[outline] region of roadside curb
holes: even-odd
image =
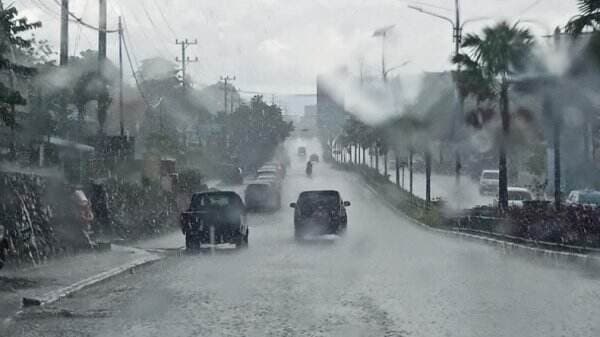
[[[482,241],[490,245],[501,247],[505,249],[511,249],[524,251],[534,255],[571,260],[578,260],[585,264],[593,262],[600,263],[600,256],[589,254],[585,254],[546,249],[492,238],[484,236],[456,231],[437,228],[430,226],[410,217],[400,210],[388,200],[374,187],[370,184],[359,174],[352,172],[360,177],[360,181],[367,189],[378,197],[391,210],[406,220],[420,227],[429,231],[434,232],[448,236],[458,237],[471,240]]]
[[[133,252],[137,252],[143,254],[143,256],[135,260],[129,262],[117,267],[110,269],[74,283],[68,286],[49,292],[39,297],[33,298],[23,298],[23,302],[27,302],[33,305],[39,305],[41,306],[54,303],[63,298],[71,295],[86,288],[90,287],[104,281],[108,280],[133,269],[139,267],[155,262],[163,258],[158,255],[153,254],[141,249],[129,247],[122,247],[125,249]],[[23,308],[17,312],[17,316],[23,312]],[[22,308],[27,306],[22,305]]]

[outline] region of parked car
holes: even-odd
[[[508,197],[508,207],[524,207],[526,203],[531,204],[535,199],[534,195],[529,189],[520,187],[507,187]],[[493,206],[497,207],[499,203],[498,195],[497,194],[493,202]]]
[[[316,154],[311,154],[309,158],[310,161],[313,162],[318,163],[319,161],[319,156]]]
[[[298,156],[303,157],[307,156],[306,155],[306,147],[302,146],[300,147],[299,147],[297,151],[298,155]]]
[[[181,228],[184,235],[187,249],[199,249],[204,244],[210,244],[231,243],[236,245],[237,248],[248,246],[249,230],[246,221],[246,210],[243,202],[239,195],[234,192],[228,191],[216,191],[214,192],[203,192],[193,194],[191,200],[189,208],[181,214]],[[214,234],[214,241],[211,242],[211,228],[213,228]]]
[[[281,201],[280,190],[277,185],[269,181],[262,180],[260,181],[250,182],[245,189],[244,198],[247,210],[275,210],[281,208]]]
[[[347,216],[346,207],[350,206],[350,202],[342,199],[339,192],[334,190],[322,190],[318,191],[305,191],[300,194],[296,202],[289,205],[294,209],[294,228],[295,238],[298,240],[302,239],[309,235],[342,234],[346,232],[347,228]]]
[[[532,192],[526,188],[516,187],[508,187],[508,203],[510,207],[524,207],[524,202],[533,201],[534,197]]]
[[[587,190],[575,190],[570,192],[569,195],[565,201],[567,205],[582,205],[596,207],[600,205],[600,191],[585,189]]]
[[[497,194],[498,190],[499,178],[499,170],[483,170],[480,177],[479,189],[480,195],[493,195]]]

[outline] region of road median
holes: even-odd
[[[401,189],[380,175],[376,174],[373,169],[366,167],[358,167],[347,165],[334,164],[337,169],[352,172],[359,175],[364,186],[380,198],[392,211],[412,223],[427,230],[449,236],[482,242],[502,248],[526,252],[534,255],[562,259],[572,261],[576,260],[585,264],[592,263],[596,265],[600,262],[600,249],[581,246],[534,240],[486,231],[473,229],[471,230],[454,226],[445,217],[442,202],[434,202],[427,208],[425,201]]]

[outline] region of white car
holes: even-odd
[[[516,187],[508,187],[508,201],[509,207],[523,207],[525,201],[531,201],[535,199],[531,191],[526,188]]]
[[[480,178],[480,182],[479,191],[481,195],[493,195],[497,194],[498,190],[499,178],[499,170],[483,170]]]
[[[590,190],[575,190],[570,192],[570,193],[566,200],[566,205],[584,205],[596,207],[600,205],[600,191]]]

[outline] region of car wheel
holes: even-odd
[[[248,245],[249,230],[247,230],[246,234],[239,233],[237,239],[236,237],[235,245],[236,243],[236,248],[246,248]]]

